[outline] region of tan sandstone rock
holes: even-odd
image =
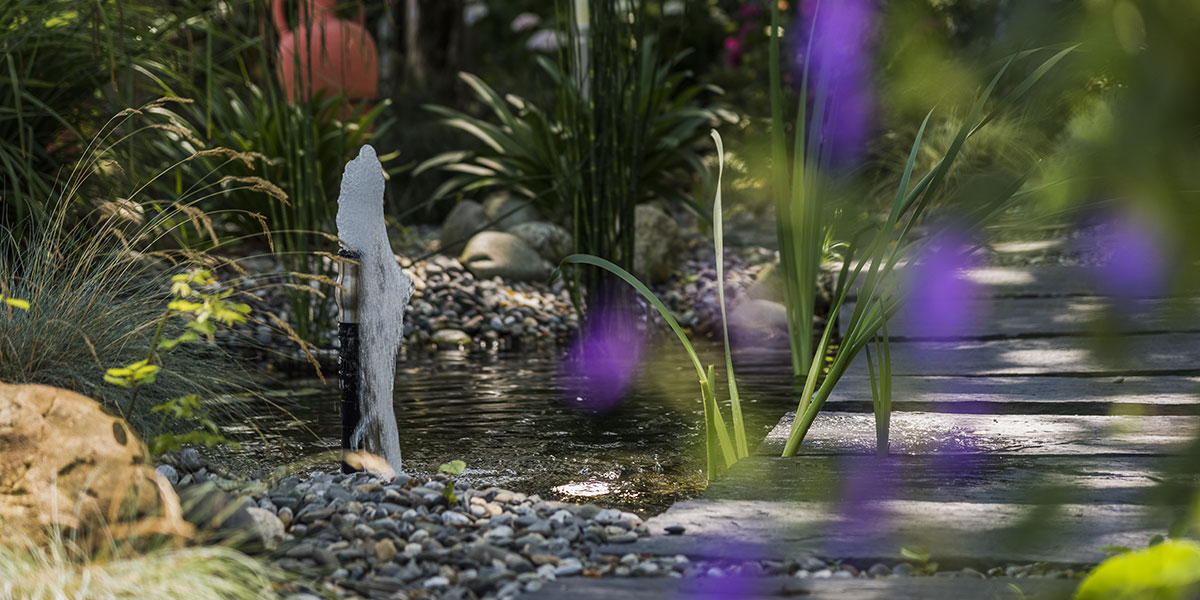
[[[104,525],[101,535],[122,538],[158,534],[190,536],[192,527],[182,520],[179,501],[169,483],[147,463],[148,451],[123,420],[105,413],[96,401],[76,393],[44,385],[0,385],[0,541],[43,538],[49,525],[72,531],[99,533],[95,526]]]

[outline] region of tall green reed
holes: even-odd
[[[1013,63],[1038,51],[1022,52],[1007,59],[971,108],[945,155],[922,177],[910,187],[914,166],[932,110],[926,117],[918,130],[886,223],[875,232],[859,258],[855,256],[859,249],[857,237],[846,245],[834,303],[824,332],[816,348],[815,357],[823,357],[827,354],[838,315],[866,267],[866,271],[848,324],[823,380],[818,384],[824,361],[814,359],[810,365],[793,424],[783,450],[783,456],[794,456],[824,403],[856,357],[874,342],[880,362],[878,379],[869,356],[867,362],[871,379],[877,431],[877,453],[886,454],[890,420],[891,392],[891,355],[886,323],[899,310],[902,299],[895,275],[897,264],[915,246],[910,239],[912,229],[922,218],[938,195],[964,143],[1024,95],[1075,47],[1071,46],[1055,53],[1034,69],[988,111],[988,103],[996,87]],[[1031,191],[1023,189],[1032,169],[959,214],[957,224],[967,227],[977,226]]]
[[[22,235],[16,225],[35,215],[46,216],[48,203],[59,197],[73,163],[80,158],[89,138],[101,127],[106,117],[125,107],[139,105],[162,94],[145,93],[142,83],[168,69],[182,53],[174,39],[179,23],[192,15],[183,5],[166,14],[148,2],[91,2],[84,0],[10,0],[0,4],[0,198],[0,225],[8,225],[11,235]],[[128,144],[122,152],[124,169],[139,170],[137,152]]]
[[[711,481],[737,461],[749,455],[741,403],[734,372],[726,318],[723,276],[723,262],[724,247],[721,191],[720,186],[724,157],[723,145],[719,135],[714,129],[711,134],[716,144],[718,155],[718,174],[712,214],[718,293],[725,339],[724,351],[733,431],[731,436],[715,392],[715,374],[713,364],[705,368],[685,332],[667,308],[648,287],[625,269],[600,257],[583,254],[574,254],[564,258],[559,267],[570,264],[592,265],[612,274],[631,287],[653,306],[679,339],[694,367],[700,384],[705,427],[706,476]]]

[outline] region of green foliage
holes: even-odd
[[[204,322],[235,321],[245,310],[222,291],[207,299],[192,294],[200,283],[171,276],[181,269],[201,263],[239,268],[233,262],[201,253],[154,249],[157,242],[187,222],[178,219],[182,214],[201,223],[207,217],[192,205],[216,184],[197,185],[173,202],[144,200],[145,182],[125,193],[126,197],[92,196],[95,209],[80,216],[75,210],[84,203],[77,195],[103,173],[99,166],[124,153],[121,145],[141,136],[163,135],[152,112],[166,104],[160,100],[124,112],[109,123],[89,145],[86,160],[61,180],[65,192],[54,205],[13,226],[0,226],[0,292],[28,303],[28,309],[13,311],[0,320],[0,380],[13,383],[40,383],[73,390],[98,400],[112,411],[125,414],[145,438],[156,428],[147,408],[187,394],[215,395],[236,390],[250,379],[237,362],[211,344],[184,344],[151,360],[147,355],[149,346],[172,347],[209,331]],[[164,290],[170,289],[196,307],[181,306],[190,317],[164,320]],[[146,410],[131,410],[125,405],[135,391],[148,402]],[[262,183],[234,183],[232,187],[262,187]],[[170,177],[169,167],[155,177]],[[103,379],[95,376],[112,367]]]
[[[694,146],[717,120],[716,109],[697,106],[698,97],[708,89],[689,83],[689,74],[676,67],[687,53],[676,53],[669,61],[659,59],[659,43],[648,30],[646,3],[639,0],[622,9],[611,3],[594,3],[586,15],[575,15],[573,3],[558,4],[558,16],[567,23],[564,47],[557,64],[540,57],[537,61],[555,87],[556,103],[552,112],[514,95],[502,96],[476,76],[462,74],[479,104],[492,114],[484,119],[445,107],[429,106],[430,110],[444,117],[446,124],[474,137],[485,147],[480,151],[444,153],[421,164],[414,174],[437,167],[454,174],[434,193],[436,198],[488,188],[502,188],[531,199],[547,216],[564,222],[569,215],[576,252],[603,257],[628,270],[633,264],[634,205],[650,198],[675,199],[703,214],[691,199],[694,179],[699,178],[706,190],[711,182]],[[601,271],[582,271],[570,281],[577,306],[587,305],[599,311],[622,302],[624,290]],[[587,22],[586,36],[577,29],[579,19]]]
[[[478,118],[448,107],[432,105],[425,108],[443,117],[443,124],[471,135],[483,145],[482,149],[444,153],[423,162],[413,174],[439,168],[454,175],[435,191],[433,200],[489,188],[503,189],[531,199],[544,214],[562,219],[570,214],[575,198],[585,183],[588,157],[572,160],[579,144],[586,144],[603,135],[594,131],[593,109],[563,68],[541,56],[536,60],[558,91],[558,105],[549,112],[516,95],[502,96],[474,74],[462,73],[459,78],[472,90],[476,101],[490,112],[490,118]],[[716,108],[692,106],[693,101],[706,88],[687,84],[687,73],[672,70],[684,53],[650,71],[645,65],[654,65],[654,46],[644,45],[639,63],[646,69],[637,76],[646,85],[657,85],[653,92],[646,91],[643,99],[628,97],[624,102],[640,111],[629,119],[645,126],[640,145],[619,149],[628,154],[635,169],[637,201],[663,197],[691,204],[690,186],[680,186],[679,176],[696,176],[707,184],[709,176],[694,147],[717,117]],[[623,95],[631,96],[639,88],[629,85]]]
[[[918,131],[886,222],[877,229],[873,226],[859,233],[842,248],[843,264],[827,325],[813,356],[822,357],[826,355],[838,316],[850,290],[857,285],[858,277],[865,272],[851,317],[824,379],[817,388],[823,365],[821,360],[812,361],[783,453],[785,457],[794,455],[821,408],[854,359],[873,342],[881,358],[880,375],[886,379],[876,386],[874,368],[870,367],[876,412],[878,453],[887,453],[887,421],[890,417],[890,356],[887,343],[886,324],[899,308],[901,299],[894,277],[894,270],[900,259],[916,247],[908,236],[939,193],[964,143],[998,116],[1003,108],[1017,101],[1075,47],[1069,47],[1054,54],[1029,73],[992,110],[986,110],[990,96],[1003,76],[1015,61],[1035,53],[1027,52],[1010,57],[975,102],[946,153],[923,177],[909,187],[924,132],[932,114],[927,115]],[[996,188],[959,216],[959,223],[967,227],[976,226],[1011,204],[1019,196],[1028,176],[1027,174]],[[869,243],[860,248],[858,237],[875,229]]]
[[[210,89],[206,102],[187,105],[169,115],[177,126],[208,130],[214,143],[240,152],[236,157],[213,155],[183,165],[180,177],[197,179],[217,168],[230,171],[235,177],[246,177],[256,171],[280,189],[280,194],[270,197],[238,186],[207,197],[203,207],[209,211],[234,211],[223,214],[239,235],[251,235],[266,222],[272,243],[288,274],[289,319],[301,339],[322,344],[336,310],[330,282],[337,275],[322,253],[334,246],[337,199],[343,166],[365,144],[385,132],[395,120],[381,118],[388,102],[370,108],[350,104],[344,97],[316,94],[312,100],[290,104],[273,81],[260,85],[246,78],[229,87]],[[187,139],[156,144],[158,151],[169,157],[198,151]],[[176,238],[185,247],[203,244],[204,240]],[[385,164],[397,154],[393,153],[380,156]],[[171,93],[184,93],[189,90],[167,89]]]
[[[902,546],[900,551],[902,557],[917,563],[917,568],[920,572],[931,575],[937,572],[939,565],[936,561],[931,561],[931,555],[929,549],[924,546]]]
[[[466,463],[461,460],[457,459],[447,463],[443,463],[439,468],[438,473],[445,473],[452,476],[458,476],[466,469]]]
[[[439,468],[438,473],[444,473],[447,477],[447,481],[443,489],[443,495],[451,504],[459,501],[454,493],[454,477],[461,475],[466,467],[466,463],[458,458],[447,463],[443,463]]]
[[[0,189],[4,189],[0,209],[0,224],[12,227],[37,214],[46,214],[45,200],[57,197],[63,173],[77,159],[97,113],[105,115],[138,102],[131,92],[133,74],[166,53],[163,33],[152,33],[149,26],[155,16],[142,2],[94,2],[79,0],[9,0],[0,4],[0,123]],[[170,20],[158,16],[161,25]]]
[[[1143,550],[1118,554],[1104,561],[1082,582],[1075,595],[1075,600],[1169,600],[1191,598],[1200,590],[1200,544],[1189,540],[1167,540]]]
[[[823,190],[818,189],[819,155],[811,141],[822,139],[821,118],[815,118],[812,131],[805,131],[808,121],[807,108],[808,70],[804,71],[794,128],[795,132],[794,151],[790,161],[785,141],[785,126],[780,49],[782,27],[778,3],[771,2],[771,31],[778,33],[770,36],[769,53],[771,124],[771,177],[781,269],[784,279],[784,295],[794,376],[799,377],[805,374],[814,363],[813,332],[813,317],[820,262],[825,234]],[[816,114],[821,114],[825,100],[820,94]]]
[[[632,287],[655,308],[680,340],[696,371],[700,386],[705,425],[706,473],[710,482],[741,458],[749,456],[739,394],[734,373],[725,312],[723,269],[723,225],[720,181],[722,173],[719,166],[712,218],[714,227],[718,295],[726,341],[724,349],[733,424],[732,440],[716,397],[714,383],[714,369],[712,365],[705,369],[686,334],[667,308],[647,286],[627,271],[609,261],[595,256],[576,254],[564,258],[560,266],[570,264],[585,264],[599,267],[613,274]],[[719,134],[714,130],[710,133],[716,144],[719,159],[723,159],[723,146]]]
[[[158,321],[146,358],[123,367],[108,369],[104,377],[105,382],[131,389],[130,401],[123,413],[127,416],[134,413],[141,388],[154,383],[161,355],[183,343],[198,340],[200,335],[208,336],[210,343],[216,331],[214,322],[230,327],[237,323],[244,323],[251,309],[247,304],[227,301],[233,290],[205,292],[204,288],[216,285],[216,280],[208,270],[194,269],[171,277],[171,294],[175,299],[170,301]],[[180,448],[185,444],[222,445],[238,446],[224,437],[201,403],[201,395],[187,394],[153,407],[152,412],[161,413],[163,425],[168,418],[185,425],[197,425],[201,427],[183,434],[162,433],[151,439],[148,445],[151,452],[157,454]],[[162,339],[163,328],[171,318],[180,318],[185,321],[184,331],[179,336],[169,339]]]

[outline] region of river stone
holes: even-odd
[[[491,228],[496,230],[505,231],[523,223],[540,220],[540,216],[534,206],[527,200],[513,195],[507,192],[496,192],[486,198],[483,205],[487,221],[493,224]]]
[[[755,300],[767,300],[781,303],[784,299],[784,284],[779,261],[775,260],[762,268],[755,277],[754,281],[745,293],[748,298]]]
[[[498,276],[505,280],[520,281],[545,281],[553,267],[519,238],[512,234],[503,232],[485,231],[475,236],[470,240],[460,256],[460,262],[470,270],[477,278],[488,279]]]
[[[69,530],[81,530],[90,537],[90,528],[104,522],[106,535],[121,539],[154,533],[189,535],[192,529],[179,516],[179,500],[167,479],[146,462],[148,451],[123,420],[107,414],[96,401],[76,393],[43,385],[0,385],[0,524],[0,543],[12,540],[41,542],[50,524]]]
[[[668,279],[675,264],[675,252],[679,239],[679,229],[673,218],[660,208],[647,204],[637,205],[635,212],[634,274],[648,284],[662,283]]]
[[[398,551],[393,541],[389,539],[384,539],[377,542],[374,547],[374,553],[376,558],[382,562],[387,562],[397,557]]]
[[[573,251],[573,242],[571,234],[564,228],[552,223],[542,221],[522,223],[507,230],[510,233],[521,239],[541,256],[552,264],[556,264]]]
[[[165,477],[172,486],[178,485],[180,477],[176,469],[172,466],[167,464],[156,466],[156,471]]]
[[[472,340],[471,336],[461,330],[453,329],[442,329],[434,333],[431,339],[432,343],[440,349],[456,349],[470,344]]]
[[[268,510],[256,507],[246,507],[246,512],[253,524],[254,534],[264,549],[271,550],[279,547],[285,537],[285,525],[275,514]]]
[[[467,241],[475,234],[486,229],[488,220],[484,207],[480,204],[472,200],[463,200],[452,209],[444,221],[439,239],[441,250],[446,253],[452,255],[459,253],[465,246]]]
[[[781,336],[787,337],[787,308],[782,304],[767,300],[748,300],[739,304],[730,312],[729,319],[730,328],[734,330],[735,334],[741,336],[759,337],[764,335],[768,337]]]

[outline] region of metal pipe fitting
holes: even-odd
[[[336,296],[339,312],[338,334],[339,338],[339,380],[342,428],[341,435],[341,446],[343,453],[355,450],[352,446],[352,438],[362,419],[361,392],[361,369],[359,327],[360,281],[360,253],[342,249],[338,256],[357,262],[344,261],[339,263],[338,287]],[[342,473],[349,473],[356,470],[343,460],[341,466]]]

